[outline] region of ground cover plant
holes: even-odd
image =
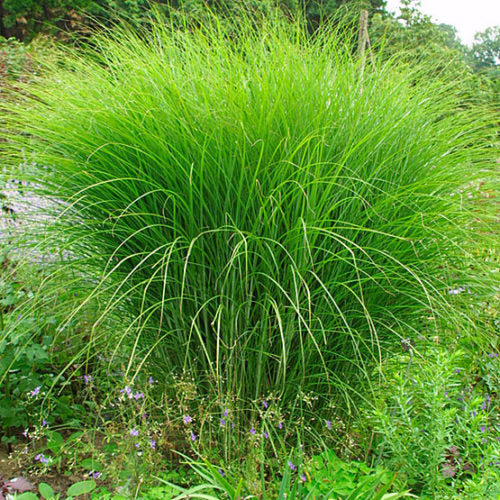
[[[41,403],[40,423],[28,425],[27,434],[38,438],[37,467],[55,466],[70,447],[63,445],[68,436],[86,446],[88,474],[124,480],[129,497],[141,485],[142,457],[181,451],[206,484],[197,487],[199,493],[262,496],[335,494],[359,498],[383,494],[394,485],[402,492],[427,473],[418,456],[400,480],[388,469],[355,465],[362,452],[341,462],[330,450],[342,440],[353,438],[345,428],[356,407],[377,398],[381,363],[426,330],[438,336],[460,331],[472,346],[488,347],[484,318],[471,303],[490,303],[495,292],[490,263],[477,256],[476,249],[489,247],[493,224],[487,198],[477,201],[488,185],[492,166],[491,118],[479,105],[472,109],[463,88],[418,68],[377,60],[373,68],[354,56],[351,31],[325,27],[312,37],[302,25],[277,19],[264,22],[258,33],[243,22],[228,35],[216,18],[211,24],[178,31],[156,24],[150,33],[120,29],[95,36],[85,55],[67,49],[44,68],[44,76],[5,103],[3,133],[11,177],[20,163],[31,192],[49,201],[38,210],[37,220],[15,241],[21,255],[45,256],[43,277],[36,278],[31,296],[10,308],[0,345],[10,356],[0,375],[2,385],[25,358],[26,350],[51,323],[51,344],[68,347],[53,379],[21,390]],[[46,404],[67,391],[79,393],[78,403],[90,410],[94,435],[112,440],[97,452],[83,438],[54,434],[65,420]],[[390,443],[380,452],[391,468],[399,468],[398,453],[407,445],[379,413],[377,432]],[[126,476],[95,468],[98,454],[123,462]],[[437,456],[431,465],[433,478],[447,457]],[[188,483],[176,488],[166,479],[168,491],[187,494]],[[38,369],[27,363],[28,380],[34,380]],[[36,332],[22,326],[36,317]]]

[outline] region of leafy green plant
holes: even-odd
[[[207,461],[197,462],[189,460],[189,464],[197,474],[201,484],[188,489],[178,488],[179,494],[178,498],[196,498],[198,493],[203,498],[228,498],[235,499],[243,497],[247,498],[280,499],[325,499],[336,498],[344,500],[352,500],[371,499],[375,500],[404,498],[413,496],[408,491],[386,493],[391,489],[395,476],[381,468],[373,470],[361,462],[346,462],[337,457],[333,450],[328,450],[307,460],[302,453],[289,455],[284,462],[280,477],[276,477],[266,485],[263,481],[261,485],[262,490],[258,490],[256,482],[252,485],[245,478],[234,475],[214,466]],[[158,478],[171,487],[176,486]]]
[[[476,384],[475,364],[469,355],[455,345],[448,349],[420,339],[417,343],[416,351],[389,360],[385,366],[386,383],[382,386],[371,423],[377,432],[375,455],[388,467],[399,471],[399,480],[406,480],[416,492],[438,496],[452,495],[464,489],[464,484],[486,487],[483,491],[486,497],[494,498],[499,475],[498,471],[500,447],[495,430],[499,423],[495,409],[498,404],[498,395],[486,392],[488,387]],[[487,357],[491,362],[498,359],[493,352]],[[498,362],[491,372],[498,372]]]
[[[424,71],[387,63],[362,72],[347,40],[327,27],[311,38],[300,22],[266,21],[259,33],[243,22],[235,40],[215,19],[206,26],[178,31],[158,25],[146,39],[125,29],[97,36],[85,57],[68,51],[66,64],[48,65],[47,77],[31,86],[21,105],[7,103],[6,145],[13,170],[21,155],[29,155],[27,180],[37,179],[33,189],[49,200],[42,235],[34,229],[29,238],[44,255],[59,251],[67,257],[47,264],[52,273],[28,305],[37,312],[56,297],[68,300],[66,320],[57,326],[61,332],[91,303],[97,312],[88,330],[72,333],[71,341],[82,347],[60,375],[78,363],[91,367],[104,355],[110,367],[123,362],[123,377],[132,381],[146,370],[159,380],[158,394],[172,394],[176,379],[192,379],[199,395],[200,430],[214,437],[220,432],[220,423],[205,408],[222,408],[231,401],[237,430],[248,435],[258,402],[272,396],[284,408],[297,407],[298,435],[314,432],[330,414],[332,402],[349,408],[372,390],[368,375],[385,349],[396,350],[403,333],[429,323],[467,330],[472,341],[483,342],[481,326],[463,296],[448,293],[467,285],[483,301],[492,295],[492,274],[485,273],[488,264],[473,258],[477,242],[488,239],[488,203],[477,205],[462,192],[479,188],[490,176],[490,117],[457,105],[465,96],[452,82],[429,78]],[[16,322],[0,338],[9,343]],[[305,404],[296,394],[312,395]],[[236,450],[225,441],[228,456]],[[70,296],[78,286],[78,303]]]
[[[51,486],[45,482],[40,483],[38,488],[41,496],[44,500],[66,500],[71,500],[75,497],[91,493],[96,487],[96,483],[91,480],[86,481],[82,481],[72,484],[68,489],[65,497],[62,497],[60,493],[56,494]],[[15,497],[18,500],[39,500],[39,496],[31,492],[27,492]]]

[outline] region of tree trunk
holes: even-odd
[[[0,36],[5,37],[6,39],[7,36],[6,29],[3,22],[4,12],[4,0],[0,0]]]

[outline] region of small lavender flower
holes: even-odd
[[[152,385],[153,385],[155,381],[154,380],[152,376],[150,376],[148,382],[149,380],[149,384]]]
[[[269,438],[269,434],[265,431],[264,431],[263,435],[266,440]]]
[[[40,392],[41,386],[38,386],[28,394],[32,395],[30,396],[33,397],[39,394]]]
[[[191,436],[190,437],[192,442],[196,441],[197,437],[193,432],[191,432]]]
[[[28,429],[25,429],[22,434],[26,439],[28,436]]]
[[[192,422],[192,417],[188,415],[185,415],[183,418],[184,424],[188,424]]]
[[[225,426],[226,422],[225,420],[221,418],[220,421],[220,426],[223,427]]]
[[[86,384],[90,383],[93,379],[94,378],[90,375],[84,375],[83,378],[85,384]]]
[[[498,357],[498,353],[492,353],[494,352],[488,354],[488,356],[492,359]]]
[[[137,437],[139,434],[138,430],[134,428],[132,429],[131,429],[129,433],[131,435],[129,436]]]
[[[326,421],[326,425],[329,431],[330,429],[331,431],[331,421],[329,420]]]
[[[131,388],[128,386],[124,386],[126,387],[119,392],[123,394],[127,394],[127,395],[130,400],[133,396],[133,393]]]
[[[481,409],[484,410],[488,409],[487,408],[487,403],[485,402],[484,401],[481,405]]]
[[[225,410],[224,408],[223,417],[227,417],[228,415],[228,409],[226,408]]]
[[[290,468],[292,471],[295,470],[295,466],[292,461],[289,461],[288,464]]]
[[[142,399],[144,398],[144,394],[142,392],[138,392],[138,391],[134,394],[134,398],[137,400]]]
[[[460,374],[461,371],[458,367],[456,370],[455,368],[455,373]]]
[[[256,430],[253,428],[250,429],[250,434],[253,435],[255,435],[256,434]]]
[[[283,423],[280,421],[278,425],[278,428],[281,430],[283,427]]]
[[[39,463],[47,464],[49,463],[49,459],[42,454],[38,454],[35,456],[35,460],[41,462]]]
[[[94,472],[92,475],[93,479],[99,479],[102,475],[102,473],[100,472]]]
[[[44,427],[48,425],[48,422],[44,419],[42,419],[42,427]]]
[[[140,450],[138,449],[140,449],[140,444],[138,443],[135,444],[136,449]]]
[[[304,475],[303,473],[300,477],[301,481],[305,483],[307,478],[306,477],[305,473]]]
[[[444,395],[447,399],[448,397],[448,393],[447,389],[444,393]]]
[[[156,446],[156,441],[154,439],[150,439],[149,441],[151,449],[155,450]]]
[[[485,430],[485,426],[480,426],[480,430],[483,434],[484,433],[486,429]]]
[[[221,476],[222,477],[226,476],[225,475],[225,473],[222,469],[218,469],[218,471]]]
[[[263,403],[264,408],[267,409],[269,405],[268,405],[267,401],[264,400]]]

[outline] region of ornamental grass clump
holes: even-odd
[[[385,349],[400,348],[400,339],[426,327],[474,332],[467,299],[479,300],[491,291],[489,279],[471,253],[488,231],[484,206],[467,197],[468,191],[476,195],[489,170],[487,119],[482,112],[472,113],[453,85],[418,70],[387,62],[361,68],[347,33],[325,28],[311,37],[297,24],[280,21],[264,22],[258,31],[244,23],[228,37],[215,20],[211,26],[180,30],[155,25],[149,34],[121,30],[97,35],[84,55],[65,49],[63,61],[46,69],[45,76],[10,103],[4,128],[10,164],[25,162],[25,177],[38,194],[50,199],[40,232],[33,228],[24,244],[37,244],[37,252],[56,251],[65,258],[47,260],[53,271],[31,303],[31,308],[47,307],[47,297],[68,295],[67,317],[60,331],[91,303],[96,320],[82,332],[83,346],[74,360],[92,364],[106,353],[107,362],[121,361],[127,379],[147,367],[161,385],[175,375],[193,378],[207,408],[229,399],[243,410],[266,398],[292,405],[299,393],[319,423],[330,417],[331,399],[340,395],[350,401],[367,387],[363,380]],[[455,295],[448,291],[461,287],[472,292]]]

